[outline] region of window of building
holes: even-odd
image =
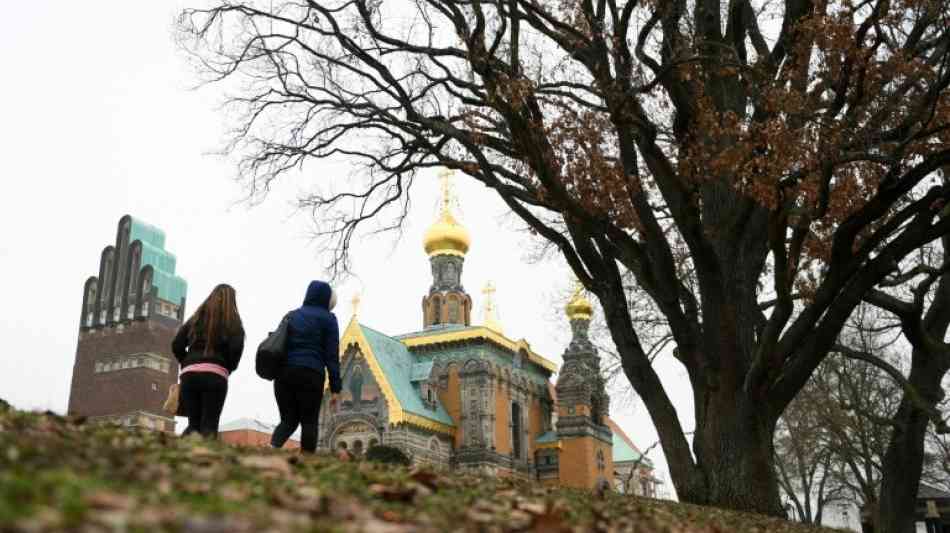
[[[353,445],[353,453],[357,455],[361,454],[363,450],[363,444],[361,440],[355,440],[354,444]]]
[[[516,402],[512,402],[511,406],[512,450],[513,457],[520,460],[522,456],[522,431],[523,433],[521,417],[522,419],[521,406]]]
[[[442,321],[441,316],[442,299],[437,296],[432,299],[432,324],[435,325],[441,324]]]
[[[158,391],[158,387],[156,383],[152,382],[154,383],[151,383],[151,387],[153,391]]]
[[[603,471],[605,468],[605,459],[604,455],[603,450],[598,450],[596,457],[597,466],[598,470]]]
[[[96,364],[95,362],[95,372],[97,373],[102,372],[103,368],[103,364],[101,362],[97,362]]]
[[[373,438],[369,440],[369,445],[368,447],[370,448],[378,445],[378,439],[374,438]]]
[[[340,441],[338,444],[338,448],[343,450],[347,450],[348,447],[346,442],[344,441]]]

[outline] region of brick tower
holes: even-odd
[[[461,283],[461,278],[465,255],[469,249],[470,241],[467,229],[457,222],[451,211],[453,201],[450,185],[451,171],[446,171],[441,174],[442,184],[442,193],[439,218],[427,230],[424,237],[424,248],[430,259],[433,281],[428,294],[423,299],[423,326],[458,325],[470,326],[471,322],[472,299],[465,291]]]
[[[559,482],[561,486],[581,488],[594,488],[605,483],[609,485],[614,476],[612,457],[612,433],[607,424],[609,404],[605,381],[600,371],[599,355],[587,336],[593,307],[578,288],[566,308],[573,335],[572,341],[563,356],[563,362],[556,385],[558,408],[556,431],[562,446],[559,455]]]
[[[183,318],[187,285],[185,280],[175,274],[176,257],[166,250],[164,231],[128,216],[120,218],[115,245],[108,246],[102,251],[98,276],[92,276],[85,282],[77,347],[70,392],[68,413],[106,422],[114,422],[130,426],[141,426],[164,431],[174,431],[176,421],[161,410],[170,385],[177,382],[178,366],[170,348],[172,340]]]

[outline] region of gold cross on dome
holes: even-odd
[[[494,294],[496,291],[495,287],[492,281],[488,281],[482,291],[484,298],[483,306],[484,318],[484,325],[489,328],[502,333],[502,327],[498,320],[496,310],[493,299]]]
[[[581,295],[585,290],[584,286],[578,278],[574,277],[573,284],[574,285],[572,294],[572,298],[575,298]]]
[[[439,174],[439,176],[441,183],[441,213],[445,214],[449,213],[451,203],[453,199],[453,196],[451,180],[454,174],[454,170],[445,167]]]

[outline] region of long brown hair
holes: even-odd
[[[185,324],[190,327],[189,336],[189,347],[194,346],[197,340],[201,339],[205,341],[204,352],[205,354],[214,349],[214,345],[228,335],[243,334],[243,327],[236,303],[236,292],[232,286],[225,284],[219,284],[212,291],[207,298],[196,310]]]

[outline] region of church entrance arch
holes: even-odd
[[[375,423],[373,417],[357,415],[339,420],[330,430],[329,445],[331,449],[346,449],[358,455],[363,453],[371,443],[377,443],[381,441],[381,435]]]

